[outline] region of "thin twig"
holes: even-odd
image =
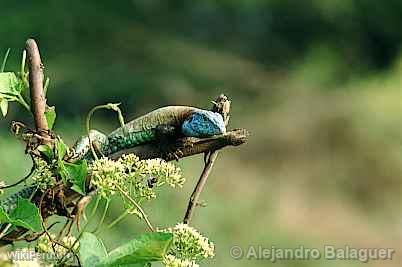
[[[31,242],[36,241],[38,238],[44,234],[45,234],[45,231],[43,231],[39,233],[28,234],[22,237],[18,238],[13,238],[11,239],[5,238],[2,240],[9,240],[14,242],[18,241],[22,241]],[[49,230],[54,226],[60,222],[54,222],[46,229]]]
[[[205,152],[204,162],[205,162],[204,168],[191,196],[188,205],[183,221],[185,224],[189,224],[193,216],[195,208],[198,204],[198,200],[205,186],[215,161],[219,153],[217,149],[212,151]],[[212,111],[220,113],[223,117],[226,127],[228,125],[230,108],[231,102],[225,95],[221,94],[216,101],[212,101],[213,105]]]
[[[41,215],[42,213],[42,206],[44,198],[48,193],[51,189],[50,188],[46,190],[41,196],[39,204],[39,209]],[[48,237],[50,241],[54,241],[53,240],[51,236],[47,229],[46,225],[45,224],[45,219],[41,220],[41,224],[43,229],[44,229],[44,232]],[[54,253],[56,253],[55,248],[55,246],[52,242],[52,248]]]
[[[0,190],[5,189],[6,189],[16,186],[25,181],[31,176],[35,169],[35,163],[33,163],[33,165],[30,171],[26,176],[15,183],[10,185],[5,185],[7,186],[0,187]]]
[[[37,132],[43,137],[48,137],[46,133],[48,130],[48,125],[47,121],[45,117],[46,103],[46,99],[44,95],[43,88],[43,68],[38,47],[34,39],[28,39],[26,43],[26,49],[28,58],[29,78],[30,91],[31,101],[31,108],[33,115]],[[43,143],[47,145],[48,141],[44,139]]]
[[[50,241],[55,243],[55,244],[60,246],[66,249],[66,250],[70,250],[70,247],[67,246],[56,240],[54,240]],[[74,256],[77,260],[77,261],[79,267],[82,266],[80,261],[79,256],[75,251],[74,253],[74,250],[69,251],[72,252]],[[67,255],[69,253],[68,251]],[[67,266],[69,266],[68,264]]]
[[[67,232],[66,235],[70,235],[72,231],[72,228],[74,224],[74,222],[75,221],[71,220],[68,226]],[[78,230],[79,232],[79,229]]]
[[[128,210],[124,210],[124,212],[120,215],[107,226],[107,228],[111,228],[122,220],[129,214]]]
[[[110,204],[110,199],[107,199],[106,202],[106,204],[102,215],[100,221],[99,221],[97,226],[95,230],[94,229],[94,233],[99,233],[100,228],[104,221]]]
[[[212,169],[214,163],[219,153],[218,151],[213,151],[210,155],[207,160],[202,173],[192,194],[190,198],[187,210],[182,223],[189,224],[193,216],[196,205],[197,207],[198,200],[203,189],[208,179],[210,173]]]
[[[119,190],[127,199],[128,200],[136,207],[141,214],[147,225],[152,232],[155,232],[155,230],[148,218],[147,214],[144,211],[139,204],[126,193],[120,186],[116,185],[116,186]]]
[[[0,239],[3,238],[12,225],[13,224],[9,223],[0,234]]]
[[[48,230],[45,225],[43,221],[42,222],[42,226],[43,224],[44,231],[49,240],[51,241],[53,253],[56,254],[56,245],[52,237],[48,231]]]
[[[102,109],[111,109],[117,112],[118,113],[118,117],[121,127],[123,130],[125,134],[127,134],[126,130],[123,116],[121,111],[119,107],[117,106],[121,104],[114,104],[110,103],[108,104],[96,106],[90,110],[86,118],[86,128],[88,140],[93,157],[97,160],[98,158],[97,154],[94,147],[93,143],[91,139],[90,130],[90,121],[95,111]],[[100,152],[102,151],[97,151]]]
[[[58,237],[57,235],[57,240],[60,240],[63,235],[64,231],[65,231],[72,220],[69,218],[68,217],[65,223],[59,232]]]

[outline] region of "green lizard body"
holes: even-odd
[[[199,114],[203,113],[213,115],[220,116],[219,114],[193,107],[185,106],[167,106],[155,110],[149,113],[131,121],[124,126],[117,129],[108,135],[107,136],[99,132],[100,131],[91,130],[89,136],[84,136],[75,144],[74,149],[79,156],[89,160],[93,159],[90,150],[90,141],[94,144],[103,155],[107,156],[119,151],[125,150],[136,146],[157,140],[165,128],[162,126],[169,126],[176,129],[175,135],[186,135],[180,129],[184,122],[193,114]],[[224,132],[219,129],[219,132],[213,131],[205,133],[201,136],[208,136]]]

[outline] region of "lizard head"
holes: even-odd
[[[182,132],[185,136],[198,137],[206,137],[225,133],[226,131],[225,123],[221,114],[215,112],[203,110],[193,112],[183,123],[182,126]]]

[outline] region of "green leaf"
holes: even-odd
[[[66,144],[64,143],[62,139],[58,138],[55,143],[57,158],[59,162],[63,161],[63,160],[68,148]]]
[[[3,223],[9,223],[14,225],[23,227],[33,231],[34,232],[38,232],[42,231],[41,217],[38,208],[32,203],[28,200],[23,198],[18,199],[16,208],[9,214],[6,213],[2,207],[0,207],[0,221]]]
[[[8,101],[5,99],[0,99],[0,109],[3,116],[4,118],[7,114],[8,110]]]
[[[70,163],[66,162],[64,164],[67,174],[67,180],[71,182],[73,185],[71,188],[75,191],[83,195],[85,195],[85,187],[87,172],[87,163],[85,160],[81,160],[74,163]]]
[[[95,266],[111,267],[118,266],[125,266],[131,264],[140,264],[144,265],[150,262],[157,261],[161,261],[166,253],[172,241],[173,236],[169,233],[164,233],[154,232],[152,233],[147,233],[142,235],[136,239],[132,240],[125,244],[111,251],[106,259],[102,261]]]
[[[7,62],[8,57],[11,49],[9,48],[8,48],[4,56],[2,64],[0,70],[0,72],[4,72],[5,67]]]
[[[107,252],[105,247],[101,240],[100,240],[93,234],[85,231],[80,239],[79,257],[83,267],[90,267],[94,266],[98,263],[107,258]]]
[[[68,177],[68,173],[63,160],[59,161],[61,160],[58,160],[57,165],[57,172],[61,177],[64,184],[67,185]]]
[[[50,79],[51,78],[47,77],[43,88],[44,95],[46,96],[47,94],[48,86],[49,88]]]
[[[12,220],[11,219],[8,215],[4,210],[3,207],[0,206],[0,222],[3,223],[11,223]]]
[[[4,73],[0,73],[0,93],[14,95],[14,96],[19,94],[20,93],[22,88],[18,79],[15,74],[16,73],[10,72],[2,72]]]
[[[62,179],[64,184],[66,185],[68,180],[68,173],[63,160],[64,160],[64,156],[66,155],[68,147],[67,146],[60,137],[55,140],[55,147],[57,158],[57,171],[59,175],[60,175]]]
[[[37,149],[44,155],[46,156],[48,160],[52,160],[54,158],[54,154],[52,149],[47,145],[39,145]]]
[[[0,93],[0,97],[1,99],[5,99],[9,102],[16,101],[18,101],[18,98],[16,96],[9,94]]]
[[[95,235],[89,232],[84,232],[80,240],[79,256],[82,267],[102,266],[101,262],[106,261],[108,256],[106,249],[102,241]],[[119,266],[130,267],[140,267],[151,266],[146,263],[140,263],[138,264],[125,264]],[[113,266],[112,264],[108,266]]]
[[[49,107],[47,107],[45,112],[45,116],[48,124],[49,129],[53,129],[54,123],[56,119],[56,114],[55,107],[53,106]]]
[[[32,203],[27,199],[21,198],[17,200],[17,207],[12,211],[10,215],[11,219],[17,222],[22,226],[31,230],[35,232],[39,232],[42,231],[41,217],[40,214],[39,209]]]

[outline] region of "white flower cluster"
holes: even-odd
[[[145,199],[146,200],[151,200],[156,198],[156,194],[153,189],[153,183],[149,184],[147,181],[153,179],[153,176],[144,172],[146,161],[144,160],[140,160],[136,155],[132,154],[127,155],[123,155],[119,160],[125,165],[126,169],[126,175],[125,179],[126,187],[128,192],[132,197],[138,201]]]
[[[185,178],[181,175],[181,169],[173,164],[158,158],[156,159],[140,160],[136,155],[132,154],[123,155],[119,160],[127,167],[132,178],[137,178],[133,180],[141,180],[143,181],[150,178],[155,178],[157,187],[165,184],[165,183],[174,188],[183,186],[185,182]]]
[[[172,187],[182,187],[185,181],[181,174],[181,170],[174,165],[163,160],[159,159],[141,160],[133,154],[124,155],[116,161],[107,158],[103,158],[94,161],[90,168],[92,175],[91,184],[100,192],[102,196],[107,198],[116,193],[118,187],[122,188],[134,199],[138,201],[155,199],[156,197],[154,190],[154,186],[158,187],[167,184]]]
[[[100,159],[94,161],[90,168],[92,174],[91,183],[98,191],[103,197],[108,198],[116,193],[117,189],[117,186],[122,184],[123,176],[125,169],[124,165],[119,161],[114,161],[104,157]]]
[[[167,267],[199,267],[199,265],[193,261],[179,259],[172,255],[166,255],[163,260],[163,264]]]
[[[44,160],[40,158],[36,158],[34,159],[35,163],[35,171],[32,178],[36,183],[39,186],[37,187],[43,191],[56,184],[56,180],[54,176],[48,163]]]
[[[181,169],[178,167],[161,159],[150,159],[145,161],[145,165],[143,170],[143,174],[158,177],[158,185],[161,185],[165,183],[174,188],[177,187],[182,188],[185,182],[185,178],[181,174]]]
[[[197,267],[196,261],[214,257],[214,244],[205,237],[200,234],[197,230],[187,225],[188,224],[179,223],[175,227],[166,229],[160,231],[163,232],[173,233],[173,242],[170,250],[168,254],[164,260],[164,264],[168,267]]]

